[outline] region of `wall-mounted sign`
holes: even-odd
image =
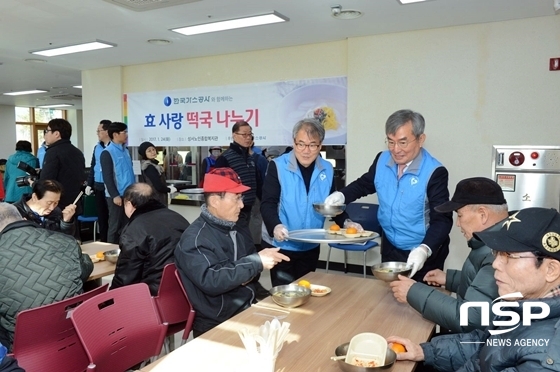
[[[307,117],[314,117],[322,121],[326,131],[324,145],[345,145],[347,130],[347,77],[342,77],[327,78],[214,87],[208,87],[166,91],[124,94],[125,121],[128,125],[129,145],[136,146],[145,141],[149,141],[158,146],[193,146],[228,145],[232,140],[232,127],[236,121],[244,120],[251,124],[257,146],[293,144],[292,129],[296,122]]]

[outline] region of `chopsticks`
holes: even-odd
[[[83,195],[83,191],[80,191],[80,192],[72,204],[75,205],[81,197]]]

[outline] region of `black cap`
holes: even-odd
[[[482,232],[474,233],[477,238],[481,240],[490,248],[497,251],[510,252],[528,252],[537,251],[543,255],[560,260],[560,215],[555,209],[539,208],[527,208],[514,213],[506,219],[499,223],[502,227],[496,231],[490,231],[486,230]]]
[[[146,159],[146,150],[150,147],[156,147],[150,142],[147,141],[140,144],[138,150],[139,155],[143,157],[142,158]]]
[[[444,213],[455,211],[467,205],[480,204],[502,205],[507,203],[504,196],[502,189],[496,182],[490,179],[482,177],[475,177],[462,180],[457,184],[455,192],[451,200],[434,208],[437,212]]]

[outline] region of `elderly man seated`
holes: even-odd
[[[185,218],[176,212],[169,209],[156,199],[157,195],[152,187],[145,183],[136,183],[127,187],[124,193],[124,211],[129,220],[121,233],[119,246],[121,250],[117,263],[114,277],[112,282],[111,289],[131,284],[143,282],[148,285],[153,296],[157,295],[164,267],[169,263],[174,262],[174,250],[182,235],[189,223]]]
[[[508,217],[508,207],[501,188],[495,181],[481,176],[460,181],[451,200],[435,208],[436,211],[442,213],[457,212],[457,224],[466,239],[471,250],[461,270],[450,270],[446,273],[439,269],[429,271],[424,277],[424,281],[435,286],[443,286],[448,290],[456,293],[456,297],[444,293],[432,287],[400,275],[400,280],[389,283],[396,299],[400,302],[408,303],[424,317],[453,332],[467,332],[477,329],[484,329],[481,323],[480,309],[474,309],[469,312],[469,323],[461,327],[459,320],[460,308],[463,303],[470,301],[483,301],[490,304],[498,295],[498,291],[494,276],[492,265],[494,258],[490,249],[481,241],[473,237],[473,233],[484,231]]]
[[[256,288],[254,280],[263,269],[270,269],[283,260],[290,260],[287,256],[279,253],[279,248],[266,248],[257,253],[250,235],[245,233],[246,229],[238,230],[236,223],[243,205],[242,193],[250,188],[242,184],[237,173],[230,168],[216,168],[206,174],[203,185],[205,201],[201,208],[201,215],[185,231],[175,251],[176,262],[183,284],[197,314],[193,327],[193,334],[195,338],[249,307],[255,302]]]
[[[83,285],[93,270],[93,263],[88,255],[82,254],[81,249],[75,239],[65,234],[44,229],[32,222],[23,220],[15,206],[0,202],[0,342],[10,350],[13,340],[16,314],[20,311],[41,306],[75,296],[83,292]]]
[[[409,340],[394,336],[388,338],[388,342],[403,343],[407,351],[396,355],[399,360],[423,361],[441,371],[558,371],[560,363],[560,335],[558,328],[560,316],[560,214],[553,209],[536,208],[527,208],[513,214],[500,224],[500,229],[495,231],[489,230],[474,234],[494,251],[495,257],[493,264],[501,302],[495,302],[483,316],[489,319],[489,327],[484,330],[476,330],[469,333],[465,333],[435,337],[429,342],[418,345]],[[471,306],[481,306],[474,302]],[[490,316],[490,311],[498,317]]]

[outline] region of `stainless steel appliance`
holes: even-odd
[[[531,207],[545,207],[559,210],[560,206],[560,146],[502,146],[494,145],[493,150],[493,178],[502,188],[510,211]]]

